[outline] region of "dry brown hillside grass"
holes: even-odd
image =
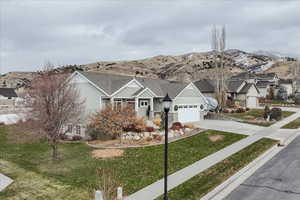
[[[287,78],[291,78],[291,67],[295,62],[296,61],[291,61],[289,62],[280,62],[276,63],[273,67],[267,70],[266,72],[272,72],[276,73],[279,77],[280,78],[282,78],[286,79]]]

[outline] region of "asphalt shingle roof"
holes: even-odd
[[[17,97],[17,94],[16,94],[14,89],[12,88],[0,88],[0,96],[9,97]]]
[[[203,93],[213,93],[215,90],[214,83],[213,85],[212,80],[206,79],[201,79],[203,80],[199,80],[195,82],[194,81],[195,86]]]
[[[158,96],[162,97],[166,95],[167,92],[171,98],[173,98],[177,96],[183,88],[184,89],[188,84],[189,83],[173,82],[166,80],[149,78],[141,77],[137,77],[121,75],[117,75],[104,73],[94,72],[84,72],[80,71],[79,73],[83,75],[88,79],[95,84],[100,88],[110,95],[117,91],[118,90],[123,86],[135,78],[139,83],[143,85],[144,88],[148,88],[152,91]]]

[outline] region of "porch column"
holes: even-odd
[[[138,99],[136,96],[135,101],[135,111],[138,112],[138,102],[139,104]]]
[[[153,119],[154,117],[154,111],[153,113],[154,109],[154,103],[153,96],[150,100],[150,119]]]

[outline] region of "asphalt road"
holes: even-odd
[[[300,135],[295,140],[259,169],[250,177],[230,194],[224,199],[229,200],[300,200]]]

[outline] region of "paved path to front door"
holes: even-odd
[[[300,110],[297,110],[298,112],[269,127],[264,127],[260,129],[253,134],[248,137],[237,142],[215,153],[208,156],[203,159],[196,162],[168,176],[168,191],[183,183],[198,174],[218,163],[230,156],[236,153],[264,137],[272,137],[273,133],[274,135],[280,127],[300,117]],[[151,200],[156,198],[162,195],[164,191],[163,183],[164,179],[162,179],[148,186],[125,198],[127,200]],[[236,131],[237,134],[241,131]]]
[[[9,185],[13,182],[13,180],[6,176],[0,173],[0,193],[2,191]]]

